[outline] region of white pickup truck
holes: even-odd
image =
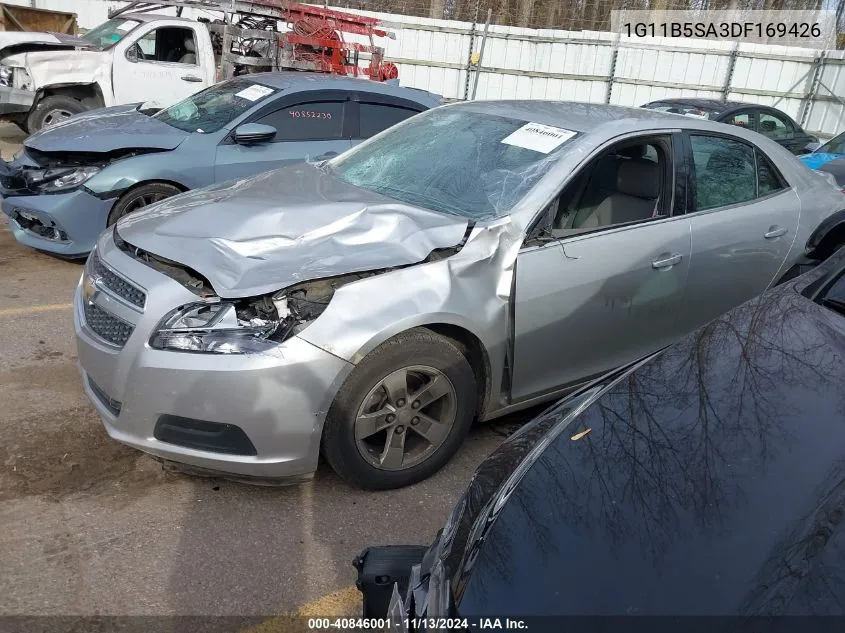
[[[165,107],[217,82],[217,67],[211,37],[205,24],[189,19],[145,13],[127,13],[109,20],[80,37],[44,33],[16,32],[0,33],[0,119],[11,121],[31,133],[81,112],[100,107],[147,101],[151,107]]]

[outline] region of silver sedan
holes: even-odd
[[[455,455],[473,420],[486,420],[553,398],[613,368],[666,345],[775,283],[805,256],[805,246],[819,223],[836,227],[845,199],[827,180],[805,168],[788,151],[763,136],[731,126],[645,110],[596,105],[529,101],[455,103],[415,116],[328,162],[294,166],[176,196],[124,219],[100,237],[76,292],[75,326],[85,389],[114,439],[193,470],[264,482],[313,474],[320,454],[350,484],[374,489],[404,486],[430,476]],[[816,234],[811,243],[830,245]]]

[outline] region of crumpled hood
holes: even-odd
[[[166,150],[174,149],[187,138],[189,134],[143,114],[137,111],[138,104],[131,104],[93,110],[80,114],[67,121],[43,130],[29,137],[24,143],[25,147],[44,152],[106,152],[127,148],[148,148]]]
[[[422,262],[434,249],[452,247],[461,242],[468,225],[468,220],[404,204],[348,184],[312,165],[300,164],[178,195],[120,220],[116,229],[123,240],[153,254],[183,264],[207,278],[217,294],[225,298],[248,297],[273,292],[302,281]]]
[[[73,47],[86,48],[92,45],[82,37],[58,33],[38,32],[0,32],[0,52],[13,47],[17,48],[18,45],[35,44],[42,45],[37,48],[45,50],[49,48],[62,48]]]

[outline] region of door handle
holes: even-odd
[[[182,80],[190,82],[200,82],[204,81],[201,78],[194,75],[185,75],[181,77]]]
[[[782,236],[787,233],[787,229],[775,225],[770,227],[768,232],[764,234],[764,239],[774,239]]]
[[[652,267],[655,269],[664,269],[669,268],[681,262],[682,258],[682,254],[677,254],[666,255],[659,259],[652,262]]]

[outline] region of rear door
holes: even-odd
[[[770,160],[757,148],[734,136],[708,133],[686,135],[691,167],[688,207],[688,216],[691,228],[692,252],[688,282],[680,316],[683,329],[689,331],[759,294],[770,285],[787,257],[797,233],[800,210],[799,198]]]
[[[245,122],[264,124],[275,128],[278,132],[272,141],[257,144],[243,145],[235,142],[233,133],[227,136],[218,147],[215,163],[215,176],[218,181],[251,175],[297,162],[322,160],[341,153],[352,146],[352,131],[349,121],[349,94],[341,91],[302,94],[276,101],[248,118]]]
[[[401,98],[371,93],[355,93],[350,104],[350,121],[352,128],[352,138],[354,144],[367,139],[424,110],[419,104]]]
[[[680,167],[673,157],[683,153],[682,146],[673,151],[671,135],[641,138],[633,142],[652,147],[644,156],[630,150],[630,139],[614,146],[587,165],[563,191],[549,212],[555,218],[550,237],[538,243],[529,238],[517,256],[514,300],[512,401],[517,401],[577,383],[656,350],[678,337],[676,318],[682,302],[690,258],[690,234],[688,217],[674,215],[675,189]],[[659,189],[649,193],[647,184],[619,178],[622,163],[637,162],[634,171],[645,176],[656,171],[647,164],[653,157],[660,174]],[[601,210],[611,208],[609,216]]]

